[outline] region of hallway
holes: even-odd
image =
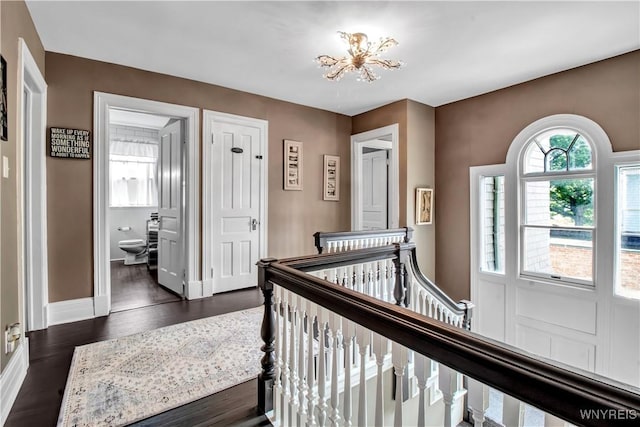
[[[259,306],[262,302],[261,292],[255,288],[220,294],[205,299],[176,301],[113,313],[109,316],[56,326],[43,330],[29,333],[30,364],[26,378],[6,422],[5,427],[39,426],[44,427],[56,425],[65,385],[75,347],[158,328],[169,325]],[[253,380],[140,422],[135,425],[191,426],[238,425],[252,426],[269,424],[264,417],[257,417],[255,413],[257,383]]]

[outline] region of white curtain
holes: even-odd
[[[113,140],[110,143],[110,206],[157,206],[157,170],[158,144]]]

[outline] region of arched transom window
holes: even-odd
[[[595,227],[595,184],[596,180],[594,152],[591,142],[577,130],[566,128],[546,129],[530,139],[522,152],[520,174],[519,178],[522,198],[520,225],[521,241],[521,274],[565,282],[570,282],[587,285],[593,284],[593,271]]]

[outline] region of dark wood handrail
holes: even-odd
[[[419,353],[505,393],[576,425],[595,426],[611,425],[611,419],[586,419],[581,416],[581,410],[621,411],[617,413],[640,415],[640,390],[587,372],[580,373],[562,365],[532,356],[518,349],[426,317],[405,308],[391,304],[298,271],[294,266],[300,262],[300,258],[280,261],[267,259],[260,261],[259,284],[265,295],[265,311],[263,329],[265,355],[259,386],[268,391],[273,382],[273,376],[264,363],[273,359],[272,333],[273,311],[271,295],[276,284]],[[637,419],[629,417],[616,421],[623,425],[637,425]]]
[[[416,249],[415,243],[411,242],[413,231],[412,227],[404,227],[395,229],[356,231],[328,232],[318,232],[314,233],[315,244],[319,254],[322,254],[327,242],[333,240],[391,237],[403,236],[403,249],[409,251],[408,258],[411,269],[418,285],[429,291],[434,296],[451,312],[464,318],[464,323],[463,327],[470,330],[470,323],[474,304],[467,300],[463,300],[457,303],[453,300],[432,281],[425,276],[421,271],[417,262]],[[339,252],[333,254],[345,254],[351,252],[356,252],[360,254],[358,259],[363,258],[361,262],[374,261],[382,258],[363,260],[367,255],[366,250],[375,248],[376,247],[363,249]],[[314,267],[323,265],[322,263],[331,258],[320,259],[314,256],[306,257],[306,262],[315,263]],[[343,265],[359,262],[347,257]],[[300,268],[300,263],[294,267],[302,271],[310,271],[314,268]],[[333,265],[325,268],[337,267],[340,265]]]
[[[353,239],[376,238],[403,237],[403,242],[407,243],[411,241],[413,230],[411,227],[402,227],[404,228],[376,230],[352,231],[328,232],[318,232],[314,233],[315,246],[321,255],[326,247],[328,241],[336,240]]]
[[[417,260],[416,247],[414,243],[410,243],[409,251],[409,260],[411,269],[414,277],[419,285],[430,292],[448,309],[454,313],[465,317],[465,329],[470,329],[470,324],[471,310],[474,306],[473,302],[466,300],[456,302],[452,299],[432,281],[425,276],[420,269]]]

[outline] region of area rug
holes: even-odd
[[[256,377],[260,370],[261,347],[260,330],[263,307],[251,309],[174,325],[125,337],[82,346],[75,349],[58,420],[58,426],[119,426],[131,423],[174,408],[212,394]]]

